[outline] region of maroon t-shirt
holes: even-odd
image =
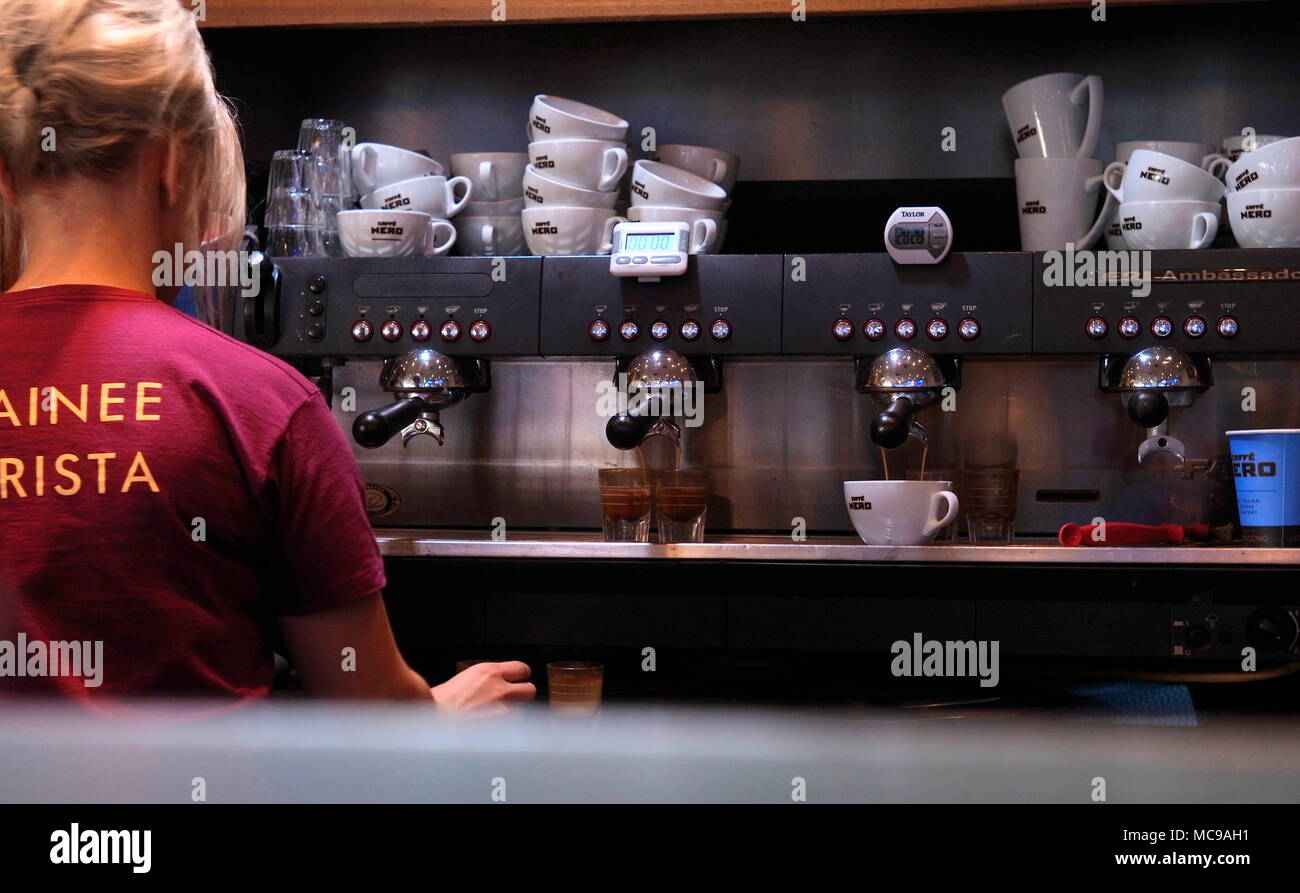
[[[385,582],[382,563],[364,508],[363,487],[351,449],[316,388],[283,362],[221,334],[144,293],[107,287],[67,285],[0,294],[0,598],[9,603],[8,632],[0,629],[0,648],[23,635],[28,643],[103,641],[101,686],[87,688],[84,677],[7,675],[0,650],[0,691],[58,692],[76,697],[189,694],[253,697],[269,693],[276,617],[330,610],[380,590]]]

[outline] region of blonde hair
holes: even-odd
[[[125,171],[146,141],[179,139],[185,156],[180,166],[181,218],[187,223],[181,238],[186,249],[236,247],[244,226],[246,189],[242,154],[232,108],[215,90],[212,67],[192,13],[177,0],[0,0],[0,149],[17,189],[71,178],[110,179]],[[8,288],[22,271],[26,251],[18,211],[0,201],[0,292]],[[42,143],[52,133],[57,151],[46,151]]]

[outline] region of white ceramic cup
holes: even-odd
[[[729,194],[733,190],[737,177],[740,160],[734,153],[719,149],[689,145],[673,144],[666,144],[658,147],[656,159],[664,163],[688,171],[718,184]]]
[[[563,183],[585,189],[605,192],[615,190],[628,167],[629,159],[626,144],[610,140],[582,139],[549,139],[530,142],[528,154],[529,162],[535,170]]]
[[[588,255],[607,254],[611,251],[613,230],[616,224],[627,219],[615,214],[612,209],[583,207],[547,207],[526,208],[521,216],[525,239],[531,253],[538,256],[557,255]]]
[[[529,141],[563,138],[585,138],[625,142],[629,125],[624,119],[597,107],[565,98],[543,94],[538,94],[534,99],[529,116],[528,137]]]
[[[1221,145],[1222,152],[1232,161],[1236,161],[1242,154],[1267,145],[1287,139],[1287,137],[1275,135],[1251,135],[1239,133],[1224,138]]]
[[[1103,235],[1106,246],[1110,250],[1129,250],[1123,236],[1122,223],[1117,209],[1114,215],[1104,228]]]
[[[1287,189],[1300,187],[1300,137],[1278,141],[1241,154],[1228,169],[1225,178],[1228,192]]]
[[[634,164],[631,179],[631,206],[660,205],[687,207],[705,210],[720,210],[727,197],[726,191],[719,185],[698,175],[667,164],[643,159]]]
[[[1106,188],[1119,202],[1184,201],[1220,201],[1224,194],[1224,186],[1218,176],[1195,165],[1166,154],[1149,150],[1135,150],[1127,163],[1120,161],[1113,162],[1105,169],[1104,180]]]
[[[430,175],[417,177],[397,182],[362,196],[359,203],[363,209],[404,210],[421,212],[436,218],[449,218],[458,214],[473,195],[473,184],[467,177],[459,176],[450,178],[440,175]],[[464,190],[458,199],[456,194],[458,187]]]
[[[956,518],[959,508],[958,498],[951,490],[952,482],[942,481],[844,481],[843,488],[846,507],[856,532],[867,545],[923,545],[932,542],[936,534]]]
[[[521,193],[518,197],[491,202],[471,200],[464,205],[461,212],[461,216],[487,217],[517,215],[522,212],[524,205],[524,199]]]
[[[434,218],[422,212],[382,210],[349,210],[338,213],[339,238],[348,257],[399,257],[441,255],[447,253],[456,242],[455,227],[448,220]]]
[[[635,222],[646,221],[685,222],[691,226],[688,243],[688,254],[715,254],[720,246],[721,224],[723,217],[722,212],[680,207],[649,205],[630,207],[627,212],[628,220]]]
[[[1019,157],[1092,157],[1097,147],[1103,108],[1103,84],[1100,76],[1069,73],[1054,73],[1039,76],[1017,84],[1003,95],[1002,102]]]
[[[1206,248],[1213,244],[1218,231],[1220,204],[1216,202],[1184,201],[1122,202],[1116,215],[1120,221],[1125,243],[1132,250],[1190,249]]]
[[[485,217],[461,215],[453,221],[457,234],[457,253],[466,256],[510,256],[523,254],[526,249],[521,214],[507,216]]]
[[[1128,162],[1133,152],[1137,150],[1150,150],[1172,156],[1189,163],[1205,168],[1206,157],[1218,154],[1214,146],[1203,143],[1161,140],[1122,141],[1116,145],[1115,160]]]
[[[1228,194],[1227,199],[1227,215],[1235,240],[1242,248],[1300,248],[1300,189],[1282,189],[1278,190],[1249,190]]]
[[[509,152],[454,153],[449,157],[452,175],[467,177],[473,184],[473,192],[476,198],[485,202],[493,202],[515,198],[523,194],[522,182],[523,170],[529,159],[525,153]]]
[[[1088,158],[1020,158],[1015,161],[1016,188],[1022,251],[1064,250],[1068,242],[1080,250],[1090,248],[1113,217],[1116,204],[1115,199],[1103,191],[1102,162]],[[1104,194],[1105,198],[1100,214],[1096,213],[1098,196]]]
[[[442,164],[425,155],[398,147],[375,143],[360,143],[353,147],[351,156],[352,176],[357,194],[366,194],[400,181],[415,177],[433,175],[443,175],[445,170]]]
[[[619,198],[617,191],[600,191],[571,185],[539,171],[531,163],[526,169],[523,177],[525,209],[533,207],[547,206],[564,207],[583,207],[613,209]]]

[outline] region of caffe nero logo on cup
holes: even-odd
[[[1234,187],[1236,191],[1240,191],[1248,185],[1258,179],[1259,175],[1258,172],[1247,169],[1236,177],[1234,183]]]
[[[371,227],[370,232],[371,236],[393,236],[402,237],[404,234],[404,228],[398,225],[396,221],[380,221]]]
[[[650,200],[650,195],[646,188],[645,184],[634,180],[631,186],[631,191],[643,198],[643,199]]]
[[[545,118],[539,115],[535,115],[532,120],[532,127],[539,132],[550,134],[551,129],[547,123]]]
[[[1027,201],[1022,208],[1022,214],[1043,214],[1047,213],[1046,207],[1039,201]]]
[[[381,203],[383,209],[388,210],[396,210],[411,204],[411,200],[400,193],[383,199]]]
[[[544,169],[553,168],[556,166],[556,162],[545,155],[542,155],[535,158],[532,163],[537,169]]]
[[[849,510],[859,510],[870,511],[872,508],[872,503],[861,496],[851,496],[849,502]]]
[[[1036,128],[1030,125],[1021,126],[1017,131],[1016,142],[1018,144],[1037,135],[1038,132]]]
[[[525,193],[527,199],[538,204],[544,204],[544,199],[538,191],[534,187],[530,186],[526,188]]]
[[[1241,478],[1254,478],[1275,477],[1277,473],[1277,466],[1275,461],[1257,461],[1254,452],[1240,454],[1233,454],[1231,457],[1234,477]]]
[[[1142,223],[1134,217],[1124,217],[1121,226],[1124,231],[1136,231],[1142,229]]]
[[[1158,183],[1161,185],[1169,185],[1170,181],[1164,169],[1151,166],[1140,172],[1140,178]]]
[[[1239,219],[1264,219],[1272,217],[1272,210],[1268,209],[1262,204],[1255,204],[1253,205],[1248,205],[1240,212]]]
[[[554,225],[549,221],[540,221],[531,228],[532,235],[557,235],[559,231],[558,227]]]

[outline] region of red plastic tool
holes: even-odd
[[[1099,525],[1094,524],[1082,525],[1067,523],[1060,528],[1058,539],[1062,546],[1115,546],[1157,544],[1180,544],[1186,539],[1206,539],[1209,535],[1208,525],[1194,525],[1186,526],[1175,524],[1149,525],[1121,522],[1107,522],[1104,526],[1104,539],[1094,539],[1094,532]]]

